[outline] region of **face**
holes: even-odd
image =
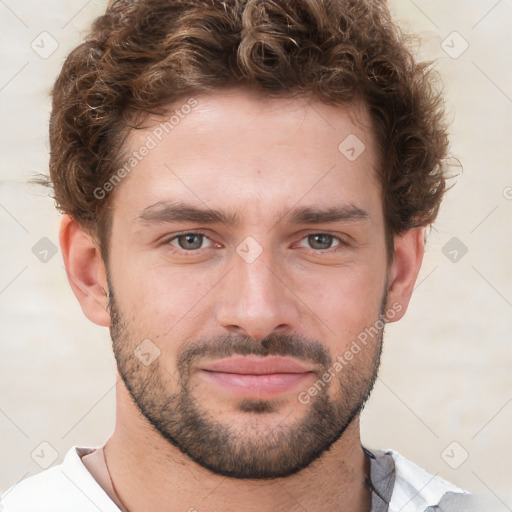
[[[127,141],[128,153],[153,146],[114,190],[108,273],[113,347],[121,376],[138,409],[160,435],[200,465],[216,473],[237,478],[273,478],[287,476],[309,465],[337,441],[360,411],[371,390],[377,373],[382,342],[382,318],[386,309],[387,269],[384,224],[374,144],[366,112],[357,106],[335,107],[304,99],[265,99],[244,91],[228,90],[195,96],[195,106],[163,137],[158,128],[161,120],[149,119],[145,129],[132,132]]]

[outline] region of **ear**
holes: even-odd
[[[387,318],[386,322],[393,322],[398,320],[403,317],[407,309],[421,265],[424,253],[425,233],[423,227],[409,229],[402,236],[395,236],[394,241],[394,252],[393,259],[388,272],[388,292],[386,308],[388,310],[392,307],[396,314],[391,318]],[[401,306],[399,309],[397,303]]]
[[[60,227],[59,240],[68,279],[72,289],[79,302],[84,313],[88,319],[97,324],[106,327],[110,326],[110,315],[108,309],[108,286],[106,278],[106,270],[95,240],[69,215],[63,215]]]

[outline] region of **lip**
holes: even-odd
[[[234,356],[229,358],[218,360],[201,365],[201,369],[214,372],[254,375],[283,374],[296,374],[309,372],[313,370],[294,360],[289,358],[272,356],[261,357],[249,356]]]
[[[282,357],[276,357],[270,356],[262,357],[235,356],[230,358],[215,361],[201,365],[199,373],[207,382],[224,391],[241,397],[265,399],[274,398],[291,391],[299,387],[303,387],[313,374],[313,370],[294,360]]]

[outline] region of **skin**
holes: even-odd
[[[384,221],[374,141],[367,112],[362,105],[330,106],[305,98],[268,99],[247,91],[231,89],[195,96],[199,104],[115,188],[112,205],[113,224],[109,248],[109,276],[118,307],[127,323],[131,341],[149,339],[160,349],[158,360],[160,371],[176,377],[177,356],[191,341],[235,334],[258,341],[274,334],[293,334],[320,342],[333,359],[345,353],[354,339],[377,319],[386,293],[385,310],[395,309],[388,322],[399,320],[406,311],[421,264],[424,248],[423,228],[414,228],[395,238],[393,261],[386,260]],[[118,378],[116,428],[106,445],[109,468],[119,495],[130,511],[273,511],[326,510],[368,511],[372,499],[364,483],[370,466],[361,448],[358,413],[336,443],[305,469],[284,478],[242,480],[218,475],[200,466],[159,435],[135,405],[122,379]],[[86,316],[98,325],[112,327],[108,306],[106,270],[96,240],[67,215],[62,218],[60,241],[68,278]],[[306,416],[309,406],[297,401],[297,392],[306,389],[319,377],[313,373],[307,385],[283,394],[274,413],[242,413],[234,397],[214,387],[197,372],[191,378],[193,396],[214,420],[232,427],[241,438],[262,439],[277,427],[288,429]],[[205,225],[187,221],[149,225],[137,221],[137,216],[149,206],[171,199],[239,214],[240,224],[232,227],[221,223]],[[309,224],[290,224],[283,215],[298,206],[324,207],[352,204],[367,212],[367,219]],[[100,449],[81,459],[116,503]],[[207,235],[201,248],[192,254],[167,241],[173,234],[199,230]],[[376,337],[351,363],[366,381],[372,378],[371,361],[378,352],[380,340]],[[349,161],[337,148],[349,134],[355,134],[367,147],[355,161]],[[248,236],[256,240],[263,252],[249,264],[235,250]],[[145,130],[133,131],[126,142],[130,150],[140,148],[159,120],[149,118]],[[312,248],[308,234],[329,233],[348,243],[340,246],[335,238],[330,249]],[[325,390],[332,401],[341,395],[337,380]],[[177,391],[177,381],[169,377],[165,382],[169,393]]]

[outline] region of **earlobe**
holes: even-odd
[[[61,249],[69,283],[83,310],[88,319],[97,324],[106,327],[110,326],[110,316],[108,310],[108,296],[106,292],[108,288],[105,267],[99,250],[92,237],[69,215],[63,215],[60,227],[59,238]]]
[[[395,236],[394,258],[389,270],[388,281],[387,309],[393,308],[396,314],[392,318],[388,318],[387,322],[393,322],[398,320],[403,317],[407,309],[421,265],[424,253],[424,246],[425,240],[423,227],[409,229],[401,236]],[[400,308],[396,307],[400,304]]]

